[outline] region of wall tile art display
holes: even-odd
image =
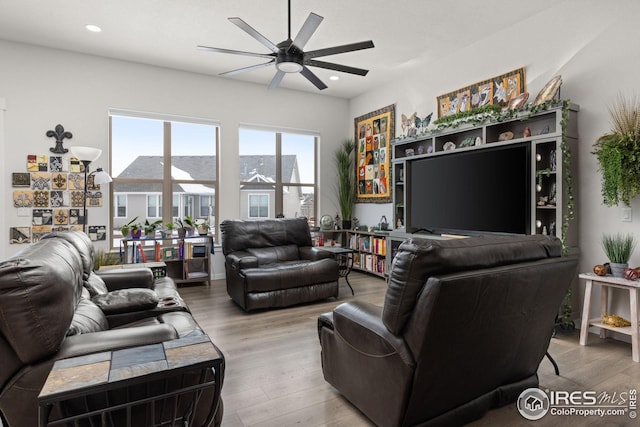
[[[391,152],[389,150],[389,144],[395,130],[395,109],[394,104],[354,119],[356,147],[357,194],[356,202],[387,203],[391,201],[391,189],[389,185]]]
[[[84,167],[80,161],[73,157],[67,159],[63,156],[31,154],[27,156],[26,167],[27,172],[12,172],[13,202],[14,207],[22,210],[18,217],[30,216],[31,220],[31,226],[10,227],[9,238],[11,243],[19,244],[36,242],[41,239],[43,235],[52,231],[71,230],[83,230],[84,219],[83,215],[84,193]],[[88,175],[86,208],[102,206],[103,195],[99,185],[95,185],[93,181],[93,175]],[[89,236],[93,241],[106,240],[106,225],[93,225],[88,227]]]

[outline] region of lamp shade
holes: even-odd
[[[101,156],[102,150],[97,148],[91,147],[75,146],[71,146],[70,150],[73,156],[82,161],[92,162],[96,160]]]
[[[101,168],[97,168],[97,169],[94,174],[94,183],[97,184],[105,184],[113,181],[112,180],[112,179],[108,173],[106,172]]]

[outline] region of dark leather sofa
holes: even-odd
[[[493,236],[446,240],[410,240],[403,242],[392,263],[384,306],[380,307],[359,301],[347,302],[318,318],[324,378],[378,426],[458,426],[481,417],[490,409],[514,402],[525,389],[538,386],[537,369],[548,348],[559,307],[576,273],[577,261],[574,257],[562,257],[560,240],[545,236]]]
[[[92,243],[86,234],[78,231],[52,233],[0,264],[0,413],[5,427],[32,427],[38,425],[38,410],[37,397],[55,361],[66,358],[162,342],[180,338],[203,336],[203,332],[180,297],[175,284],[170,278],[155,278],[150,269],[114,269],[98,275],[93,270],[95,252]],[[194,409],[191,402],[181,401],[178,406],[178,416],[191,416],[186,411],[193,411],[191,426],[209,426],[220,422],[222,414],[221,401],[214,396],[213,390],[204,390]],[[148,397],[150,392],[171,392],[181,380],[182,387],[212,380],[215,376],[209,371],[184,375],[181,379],[172,378],[119,392],[108,398],[133,400]],[[133,425],[147,425],[148,414],[139,411],[133,413]],[[113,417],[109,425],[125,425]],[[167,417],[156,409],[156,420]],[[74,405],[72,401],[65,410],[72,412]]]
[[[338,265],[331,255],[312,246],[311,236],[307,218],[284,218],[254,221],[248,220],[226,220],[221,223],[223,253],[225,257],[227,291],[232,300],[246,311],[277,307],[284,307],[338,296],[338,282],[339,276]]]

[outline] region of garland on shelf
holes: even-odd
[[[565,187],[567,196],[566,205],[566,212],[563,217],[561,228],[562,254],[566,255],[570,252],[566,242],[570,222],[574,219],[574,209],[573,180],[571,172],[571,151],[567,139],[566,128],[570,115],[570,101],[553,99],[537,105],[526,106],[521,109],[502,109],[498,106],[489,105],[437,119],[433,122],[435,126],[431,132],[438,132],[444,129],[450,128],[454,129],[462,125],[469,124],[475,126],[495,122],[500,122],[517,119],[521,121],[527,120],[536,114],[560,106],[562,110],[561,123],[561,147],[564,170]],[[573,322],[571,319],[572,309],[571,300],[573,291],[569,288],[563,301],[561,326],[568,329],[572,329]],[[544,174],[548,175],[551,171],[543,170],[537,172],[538,180]]]
[[[468,124],[477,125],[482,124],[494,117],[497,117],[503,108],[498,105],[489,104],[469,110],[442,117],[432,122],[435,126],[434,131],[441,130],[445,128],[456,128],[463,124]]]

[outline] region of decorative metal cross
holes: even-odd
[[[46,136],[56,138],[56,143],[55,147],[51,147],[50,152],[62,154],[69,152],[67,151],[69,150],[63,147],[63,141],[65,138],[72,139],[72,133],[67,131],[65,132],[64,128],[60,123],[55,127],[55,131],[51,130],[47,131]]]

